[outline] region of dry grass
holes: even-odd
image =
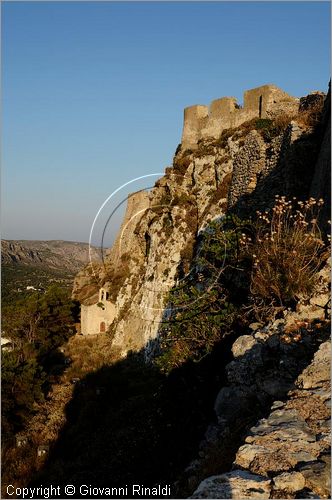
[[[274,122],[277,127],[282,130],[285,130],[288,126],[292,120],[296,119],[296,116],[298,115],[292,115],[284,113],[281,113],[274,117]]]
[[[295,200],[287,201],[285,197],[276,197],[275,205],[271,212],[257,213],[258,217],[255,227],[255,237],[253,241],[244,234],[241,242],[247,254],[253,258],[253,269],[251,277],[251,289],[252,295],[266,303],[284,306],[288,304],[302,296],[309,296],[313,294],[317,279],[317,273],[324,261],[324,250],[326,246],[322,239],[321,233],[317,224],[319,211],[324,200],[316,200],[312,198],[305,202]]]
[[[321,121],[324,102],[322,101],[318,101],[312,105],[308,110],[301,112],[298,114],[297,119],[298,123],[306,127],[314,127],[318,126]]]
[[[33,474],[37,470],[38,464],[38,460],[36,454],[36,450],[33,446],[30,445],[19,448],[12,447],[2,450],[2,469],[1,498],[10,498],[7,493],[7,487],[10,483],[16,488],[21,487],[25,487],[29,482]]]
[[[108,336],[104,334],[92,335],[88,337],[82,336],[75,336],[71,338],[65,348],[65,355],[73,361],[64,374],[64,380],[69,381],[73,378],[79,378],[83,377],[88,373],[92,371],[97,370],[103,366],[111,364],[119,358],[118,353],[111,346],[111,342]]]
[[[177,159],[174,163],[174,170],[177,174],[181,175],[185,175],[189,166],[191,163],[191,158],[187,156],[184,156],[184,157]]]

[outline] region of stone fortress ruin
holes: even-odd
[[[182,139],[182,149],[195,149],[201,139],[218,139],[223,130],[237,127],[245,122],[255,118],[272,118],[283,113],[292,114],[297,112],[299,107],[299,99],[291,96],[274,85],[264,85],[244,92],[244,102],[243,107],[237,104],[237,99],[233,97],[223,97],[213,101],[210,106],[202,105],[196,105],[185,108],[184,113],[184,121]]]
[[[284,114],[295,116],[309,97],[300,99],[291,96],[274,85],[264,85],[244,92],[243,107],[239,106],[235,97],[225,97],[212,101],[209,107],[200,105],[190,106],[184,110],[184,121],[181,147],[181,151],[198,149],[200,140],[217,141],[224,130],[235,128],[252,119],[272,119]],[[167,186],[165,180],[159,180],[157,191],[153,193],[143,190],[128,195],[126,212],[120,230],[112,247],[106,251],[106,259],[114,270],[122,270],[133,251],[138,261],[146,263],[147,258],[146,249],[150,247],[151,239],[148,225],[143,232],[142,242],[136,232],[138,223],[149,209],[152,202],[163,205],[159,195]],[[267,158],[265,153],[267,146],[259,134],[252,132],[250,138],[251,150],[237,151],[232,173],[232,179],[227,193],[229,206],[234,206],[240,197],[251,192],[256,188],[259,176],[269,175],[275,168],[276,154],[271,158]],[[114,299],[114,284],[111,276],[100,280],[101,290],[94,290],[81,301],[81,331],[83,335],[100,334],[107,331],[123,307],[125,294],[131,294],[130,284],[120,298]],[[196,160],[196,176],[200,168],[209,176],[209,169],[204,160]],[[123,341],[124,332],[118,327],[113,343],[119,340],[119,346]],[[139,317],[133,327],[126,324],[127,330],[139,331]],[[144,299],[153,301],[153,292],[147,292]],[[314,92],[310,99],[322,98],[323,94]],[[145,307],[147,311],[153,311],[153,307]],[[148,337],[153,338],[155,330]],[[151,312],[151,322],[155,317]],[[132,266],[127,272],[133,272]],[[199,166],[199,161],[204,163]]]

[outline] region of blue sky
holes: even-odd
[[[2,120],[3,126],[2,181],[3,203],[2,237],[10,239],[61,239],[88,241],[91,224],[101,204],[118,187],[132,178],[164,170],[171,162],[176,146],[180,142],[184,107],[194,104],[207,104],[218,97],[230,95],[242,100],[243,91],[267,83],[274,83],[293,95],[300,96],[317,89],[326,90],[330,76],[330,4],[323,2],[172,2],[168,3],[48,2],[2,3]],[[122,194],[144,187],[144,183],[130,185]],[[110,229],[110,235],[117,227],[116,220]]]

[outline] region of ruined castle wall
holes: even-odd
[[[326,99],[324,107],[323,122],[324,131],[323,138],[315,167],[313,178],[311,186],[310,195],[316,198],[322,197],[325,202],[320,215],[321,221],[325,227],[327,221],[331,218],[331,94],[330,89]],[[327,230],[331,230],[328,226]]]
[[[212,101],[209,111],[209,115],[207,119],[205,119],[204,127],[199,131],[199,138],[201,139],[207,137],[218,138],[224,129],[232,127],[233,115],[236,110],[236,98],[232,97],[226,97]]]
[[[252,113],[256,116],[263,118],[266,118],[269,105],[273,99],[270,98],[271,94],[274,93],[274,86],[267,85],[252,89],[244,92],[244,108],[248,113]]]
[[[293,114],[298,112],[299,104],[299,99],[295,98],[273,85],[266,85],[244,92],[244,109],[251,113],[258,113],[258,117],[263,118],[269,118],[281,113]]]
[[[127,250],[133,246],[132,238],[135,238],[134,229],[137,225],[142,217],[144,217],[146,211],[150,205],[150,196],[148,192],[143,190],[130,194],[128,197],[126,211],[120,230],[114,243],[111,249],[106,252],[107,258],[114,264],[114,268],[118,266],[122,255],[127,252]]]
[[[228,195],[228,207],[231,209],[240,198],[251,193],[255,188],[257,184],[257,178],[259,174],[263,169],[265,164],[265,145],[263,140],[259,134],[255,131],[252,131],[247,137],[244,144],[241,149],[235,152],[233,159],[233,171],[232,180]]]
[[[251,90],[245,91],[243,108],[237,105],[236,98],[232,97],[226,97],[213,101],[209,108],[206,106],[192,106],[185,109],[184,116],[184,123],[182,139],[182,149],[196,149],[199,140],[208,138],[217,139],[223,130],[239,126],[243,123],[254,118],[272,118],[281,113],[294,114],[298,111],[299,104],[299,100],[289,95],[274,85],[265,85]]]
[[[136,216],[139,211],[146,209],[149,205],[149,193],[146,191],[138,191],[138,192],[130,194],[128,197],[126,212],[125,217],[125,222],[129,222],[129,220]]]
[[[256,209],[268,208],[274,200],[274,196],[280,193],[284,194],[285,183],[284,182],[282,169],[279,161],[284,141],[284,133],[272,139],[269,143],[266,143],[258,132],[253,129],[247,136],[241,148],[237,149],[231,140],[230,145],[233,163],[233,171],[231,183],[228,195],[228,208],[245,217],[254,213]]]
[[[232,128],[235,128],[240,126],[241,124],[258,117],[258,114],[257,109],[255,110],[240,108],[233,114],[232,119]]]
[[[194,148],[201,136],[201,131],[206,125],[208,117],[209,111],[208,106],[198,105],[185,108],[184,113],[184,121],[183,136],[185,137],[185,141],[187,145],[186,148],[190,148],[191,144]]]

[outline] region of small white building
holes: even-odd
[[[1,351],[9,351],[13,350],[14,346],[13,342],[9,338],[5,338],[5,337],[1,335]]]
[[[81,333],[84,335],[92,335],[101,333],[105,333],[115,318],[115,304],[112,303],[109,298],[109,292],[105,288],[101,288],[99,292],[99,299],[97,303],[89,305],[81,304]]]

